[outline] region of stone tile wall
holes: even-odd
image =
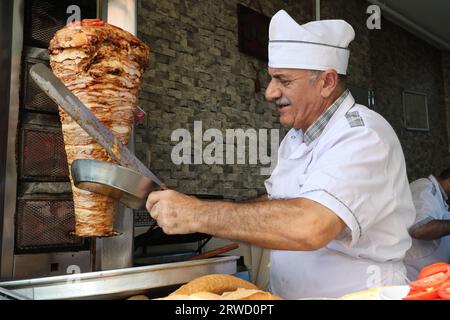
[[[144,123],[136,128],[136,143],[137,155],[170,187],[185,193],[198,194],[217,194],[239,199],[253,197],[264,192],[264,180],[268,177],[260,174],[260,164],[233,165],[173,164],[171,160],[172,149],[178,142],[171,142],[172,131],[183,127],[194,135],[194,121],[202,121],[203,132],[210,128],[219,129],[224,135],[227,129],[279,129],[278,115],[271,104],[264,101],[264,90],[269,80],[265,62],[239,52],[238,37],[237,4],[241,3],[270,17],[280,9],[285,9],[301,24],[313,19],[314,9],[313,0],[251,0],[245,1],[225,0],[172,0],[168,1],[140,0],[138,15],[138,35],[151,46],[150,65],[146,73],[141,95],[140,105],[147,113]],[[449,58],[441,63],[441,51],[386,20],[382,20],[382,30],[368,30],[366,26],[368,2],[357,0],[321,0],[321,19],[343,18],[353,25],[357,35],[351,47],[348,81],[351,86],[374,89],[376,102],[375,110],[383,115],[391,124],[397,133],[404,149],[410,180],[441,170],[447,165],[449,156],[448,146],[447,117],[444,95],[442,64],[447,68],[447,107],[449,111]],[[407,131],[403,128],[402,90],[412,90],[424,92],[428,95],[430,122],[430,132]],[[280,140],[287,130],[281,128]],[[223,144],[224,150],[231,145]]]

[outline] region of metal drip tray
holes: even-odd
[[[147,197],[151,191],[158,190],[160,187],[149,178],[131,169],[120,166],[115,164],[102,161],[87,159],[78,159],[73,161],[72,166],[72,176],[74,185],[79,188],[111,197],[120,201],[128,207],[136,209],[144,209]]]
[[[104,271],[34,279],[4,282],[0,282],[0,287],[24,297],[35,300],[85,299],[122,299],[139,294],[143,294],[154,289],[178,285],[188,282],[198,277],[210,274],[235,274],[237,270],[237,264],[238,256],[227,256],[202,260],[171,263],[141,267]]]

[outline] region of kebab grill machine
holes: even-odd
[[[0,57],[2,65],[12,66],[7,78],[1,82],[0,93],[8,98],[6,104],[0,105],[0,112],[8,116],[0,119],[0,127],[8,132],[0,136],[0,176],[3,180],[0,189],[0,299],[116,299],[144,293],[151,297],[163,296],[181,284],[203,275],[216,273],[236,274],[239,256],[227,256],[205,259],[209,254],[198,255],[211,236],[201,234],[166,236],[145,211],[145,199],[150,192],[164,187],[160,180],[134,156],[134,133],[128,146],[122,145],[112,134],[53,74],[48,67],[47,45],[54,33],[66,24],[69,11],[75,5],[81,9],[82,18],[100,18],[133,34],[137,31],[137,0],[82,1],[7,0],[1,2],[0,21],[4,31],[0,43],[2,49],[7,49],[8,55]],[[81,238],[71,234],[74,226],[74,212],[63,139],[58,114],[58,105],[75,119],[78,124],[106,150],[115,163],[109,163],[93,160],[75,160],[72,166],[72,176],[76,187],[116,198],[122,203],[117,211],[114,228],[118,231],[115,236],[103,238]],[[203,198],[224,199],[220,196],[210,195]],[[236,248],[230,246],[211,255]]]

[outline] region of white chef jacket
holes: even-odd
[[[403,152],[395,132],[383,117],[364,106],[356,104],[351,94],[347,90],[344,100],[312,142],[306,144],[302,130],[291,129],[281,143],[278,154],[278,162],[271,176],[265,183],[266,188],[270,199],[306,198],[320,203],[330,209],[345,222],[346,228],[338,237],[323,248],[313,251],[272,250],[270,264],[270,290],[286,299],[296,299],[308,297],[339,297],[345,294],[381,285],[405,285],[406,269],[402,261],[412,242],[407,230],[414,223],[415,211],[407,178]]]
[[[427,178],[419,179],[411,183],[410,186],[417,213],[416,219],[412,229],[425,224],[433,220],[437,220],[450,219],[449,207],[446,202],[448,198],[442,187],[432,174]],[[409,279],[413,280],[417,279],[418,274],[421,269],[426,266],[438,262],[445,262],[450,263],[450,236],[446,236],[439,239],[430,241],[414,239],[413,240],[411,249],[407,253],[405,259]]]

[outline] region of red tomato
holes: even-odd
[[[70,23],[69,22],[68,26],[71,27],[81,26],[81,22],[79,21],[75,21]]]
[[[447,273],[441,272],[424,278],[413,281],[410,283],[410,287],[415,290],[423,291],[429,288],[437,288],[449,279],[449,274]]]
[[[105,24],[105,22],[104,22],[99,19],[85,19],[81,21],[76,21],[69,24],[68,25],[69,27],[84,26],[104,26]]]
[[[420,272],[417,279],[421,279],[441,272],[448,273],[450,270],[450,264],[442,262],[438,262],[427,266],[423,268]]]
[[[83,23],[83,25],[88,26],[104,26],[105,24],[105,22],[101,21],[93,21],[91,22]]]
[[[439,298],[438,289],[439,288],[433,289],[435,288],[424,291],[416,291],[412,289],[411,290],[407,296],[402,299],[403,300],[433,300],[437,298]]]
[[[450,281],[447,281],[440,287],[438,293],[439,297],[445,300],[450,300]]]

